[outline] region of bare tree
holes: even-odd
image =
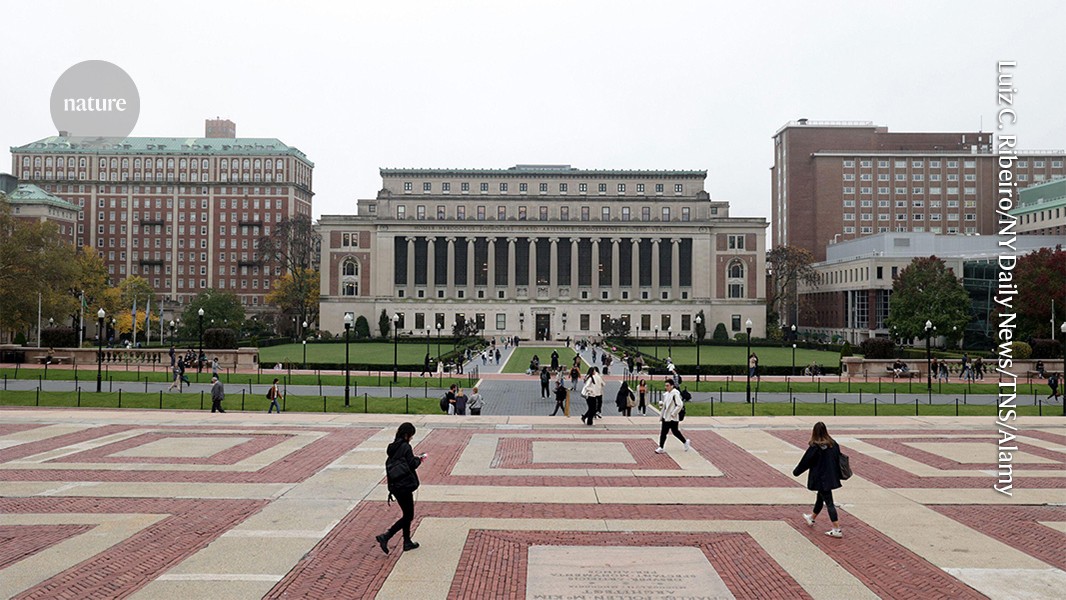
[[[781,317],[795,325],[801,309],[798,293],[798,285],[802,284],[813,287],[817,286],[817,274],[813,266],[815,261],[811,252],[803,248],[788,246],[777,246],[768,252],[766,261],[768,268],[772,268],[772,285],[769,305],[778,317],[778,322],[784,322]]]
[[[316,267],[318,262],[319,236],[309,216],[298,215],[276,224],[270,234],[258,239],[258,258],[260,265],[269,270],[275,279],[286,276],[291,280],[287,284],[289,291],[276,303],[283,312],[294,315],[302,322],[312,323],[317,313],[317,305],[319,280]]]

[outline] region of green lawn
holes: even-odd
[[[838,403],[835,408],[833,404],[813,403],[796,403],[794,413],[792,404],[779,402],[771,403],[723,403],[715,402],[713,406],[714,416],[751,416],[753,407],[755,416],[790,416],[794,414],[804,416],[875,416],[875,407],[874,403],[852,404]],[[916,407],[913,403],[897,405],[878,403],[876,407],[876,416],[916,416]],[[917,408],[917,416],[956,416],[956,404],[926,404],[918,403]],[[1038,416],[1042,410],[1043,416],[1062,416],[1062,407],[1058,405],[1031,406],[1018,406],[1017,411],[1020,416]],[[959,416],[983,416],[992,418],[998,408],[992,405],[961,405],[957,407]],[[711,416],[712,403],[698,402],[686,404],[686,416]]]
[[[700,365],[746,365],[746,348],[742,346],[718,346],[700,345]],[[697,365],[695,345],[670,347],[662,342],[658,345],[641,343],[638,349],[646,355],[655,356],[657,350],[660,360],[670,356],[676,365]],[[795,364],[799,373],[805,367],[813,362],[826,367],[837,367],[840,359],[840,353],[798,348],[795,351]],[[758,356],[760,366],[792,366],[792,347],[757,347],[751,350]]]
[[[559,352],[559,365],[569,369],[576,353],[573,349],[567,348],[550,347],[518,346],[512,353],[503,370],[504,373],[525,373],[528,369],[534,353],[539,357],[541,366],[551,366],[551,354],[553,350]],[[582,362],[582,374],[587,369],[587,365]]]
[[[351,363],[364,364],[393,365],[393,343],[385,342],[361,342],[349,344],[349,359]],[[319,363],[330,364],[343,364],[345,356],[345,343],[308,343],[307,348],[307,362],[309,366]],[[303,344],[278,345],[259,349],[261,365],[271,365],[280,362],[284,363],[303,364]],[[427,352],[427,345],[423,342],[401,342],[396,345],[397,359],[400,364],[422,364]],[[437,347],[436,340],[432,338],[428,351],[435,364],[437,356]],[[445,342],[440,345],[440,353],[448,353],[454,349],[453,343]]]
[[[898,393],[926,393],[926,380],[894,380],[888,377],[879,382],[873,379],[868,381],[840,379],[834,376],[823,380],[811,381],[811,377],[799,377],[791,381],[760,381],[753,378],[751,385],[753,393],[757,390],[761,393],[839,393],[890,394],[894,391]],[[694,375],[684,375],[682,386],[693,392],[740,392],[746,389],[746,376],[736,376],[726,379],[719,378],[697,382]],[[998,394],[1000,388],[994,383],[967,384],[963,383],[949,383],[939,384],[934,382],[932,388],[933,395],[948,394],[961,396],[965,394]],[[1034,394],[1046,396],[1049,392],[1045,383],[1019,384],[1016,392],[1020,395],[1030,396]],[[651,389],[662,390],[665,374],[646,378]]]
[[[222,374],[223,383],[240,385],[255,384],[269,384],[275,376],[283,383],[293,385],[313,385],[342,386],[345,382],[344,374],[334,371],[329,374],[292,374],[287,370],[278,371],[266,370],[256,373]],[[21,368],[17,370],[13,368],[0,369],[0,378],[28,380],[44,379],[58,381],[74,381],[94,383],[97,371],[95,367],[91,369],[49,369],[46,377],[44,368]],[[106,370],[103,374],[104,386],[109,381],[166,382],[173,381],[169,369],[157,368],[153,370],[130,370]],[[466,377],[437,376],[431,377],[419,377],[417,373],[401,374],[395,386],[446,388],[453,383],[467,385]],[[383,370],[365,371],[351,371],[349,385],[360,386],[388,386],[393,374],[391,367]],[[199,374],[192,370],[185,373],[192,383],[209,383],[211,375],[209,370]]]

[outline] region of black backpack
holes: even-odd
[[[440,399],[440,407],[443,413],[447,413],[450,405],[449,399],[447,393]]]

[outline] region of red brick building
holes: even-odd
[[[790,245],[809,249],[817,260],[825,260],[827,244],[879,233],[926,232],[942,234],[987,235],[996,233],[997,168],[991,133],[896,133],[870,122],[818,122],[802,119],[785,125],[774,134],[774,165],[771,170],[773,246]],[[1015,174],[1020,187],[1065,176],[1066,151],[1018,151]]]
[[[54,223],[61,238],[72,244],[75,242],[76,230],[80,208],[31,184],[21,184],[15,177],[5,174],[0,174],[0,201],[7,204],[14,218],[23,220]]]
[[[127,138],[120,144],[92,146],[64,136],[52,136],[12,149],[14,174],[24,183],[30,183],[81,208],[74,242],[95,248],[106,263],[113,283],[135,274],[145,278],[160,297],[180,304],[211,288],[234,291],[250,309],[261,305],[276,275],[256,265],[257,240],[283,219],[312,214],[312,164],[302,152],[274,138],[237,138],[233,122],[217,119],[206,121],[206,138],[162,137]]]

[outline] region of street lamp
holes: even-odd
[[[700,333],[700,326],[702,322],[702,318],[698,315],[694,319],[696,327],[695,329],[696,339],[697,369],[696,379],[697,383],[697,390],[698,388],[698,384],[700,380],[700,349],[701,341],[699,331]]]
[[[349,335],[352,325],[352,313],[346,313],[344,317],[345,343],[345,383],[344,406],[348,408],[350,400],[350,388],[349,384],[350,376],[349,347]]]
[[[796,336],[797,328],[795,324],[792,324],[790,328],[791,330],[791,337],[792,341],[796,341]]]
[[[202,307],[197,311],[198,319],[199,343],[199,353],[197,357],[197,371],[199,374],[202,370],[203,356],[203,318],[205,313]]]
[[[655,343],[654,341],[655,353],[655,358],[658,359],[658,333],[659,329],[657,325],[656,327],[652,328],[654,329]]]
[[[101,393],[102,383],[102,352],[104,332],[104,321],[106,314],[104,309],[100,308],[97,313],[98,321],[98,358],[97,393]]]
[[[427,328],[426,331],[427,338],[426,339],[426,350],[427,358],[430,353],[430,343],[431,329]]]
[[[1060,332],[1062,332],[1063,344],[1063,367],[1062,376],[1060,376],[1060,388],[1066,389],[1066,321],[1064,321],[1060,327]],[[1064,394],[1063,405],[1063,415],[1066,416],[1066,394]]]
[[[564,311],[561,315],[561,319],[563,332],[567,331],[566,330],[567,315]]]
[[[520,331],[524,329],[524,323],[525,317],[524,312],[520,312],[519,316],[520,326]]]
[[[394,314],[392,318],[393,322],[394,340],[394,382],[398,382],[398,325],[400,318],[398,314]]]
[[[437,347],[437,361],[439,365],[441,358],[441,333],[443,326],[443,321],[437,321],[436,325],[436,329],[438,334]]]
[[[174,345],[174,337],[175,323],[172,319],[169,323],[169,331],[170,343],[173,348]]]
[[[796,373],[796,364],[795,357],[797,344],[794,341],[792,344],[792,376],[795,377]]]
[[[931,392],[931,364],[930,341],[933,325],[931,320],[927,320],[924,327],[926,340],[927,362],[927,389]]]
[[[307,347],[306,330],[308,325],[307,321],[303,321],[302,325],[303,327],[303,337],[302,341],[303,349],[303,369],[305,370],[307,369],[306,362],[306,345]]]
[[[672,326],[667,328],[668,336],[668,358],[672,358]]]
[[[746,395],[746,402],[751,403],[751,383],[752,369],[750,365],[751,349],[751,333],[753,324],[750,318],[745,321],[746,333],[746,345],[747,349],[745,357],[745,365],[747,374]]]

